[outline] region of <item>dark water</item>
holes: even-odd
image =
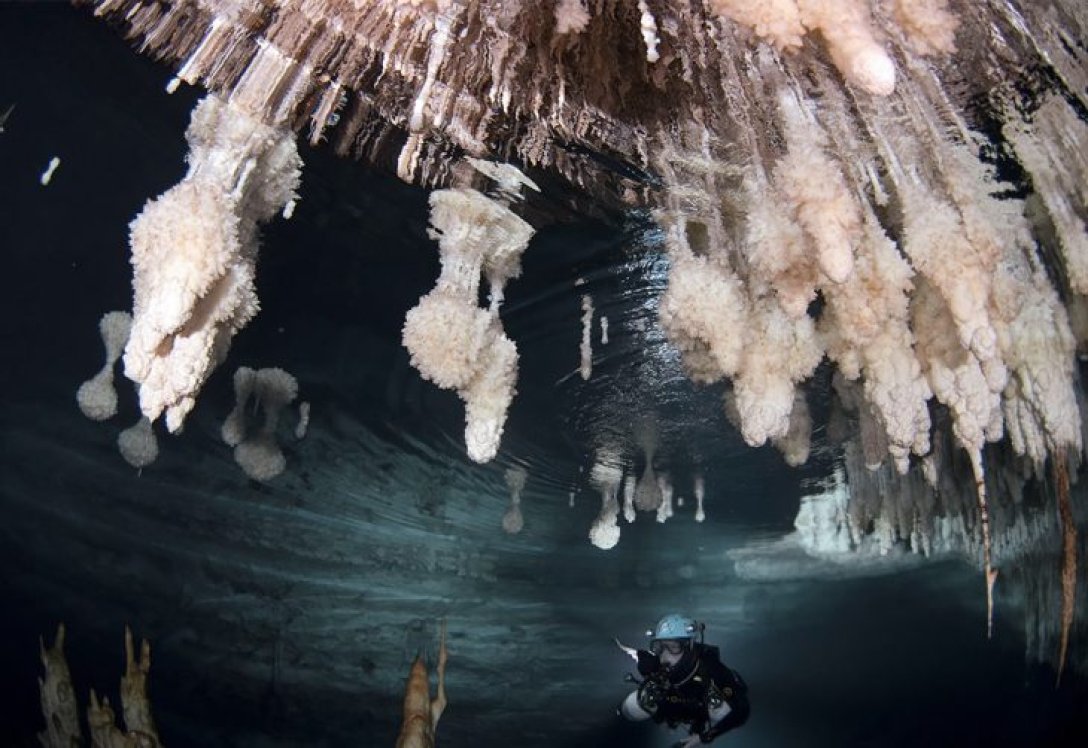
[[[721,743],[742,746],[1059,746],[1088,744],[1084,677],[1070,672],[1057,690],[1051,668],[1026,662],[1023,598],[999,584],[995,635],[986,641],[983,584],[976,571],[952,559],[869,575],[770,573],[758,579],[737,576],[730,554],[768,546],[791,530],[803,479],[826,471],[833,457],[820,451],[806,470],[788,469],[771,449],[747,450],[723,421],[719,391],[697,391],[685,382],[651,318],[662,275],[644,224],[543,227],[525,258],[524,278],[509,287],[503,322],[522,350],[519,390],[497,462],[477,467],[463,457],[461,402],[419,380],[399,343],[403,316],[438,274],[437,252],[426,236],[426,193],[306,148],[301,201],[293,219],[266,228],[258,281],[263,307],[209,383],[182,436],[160,436],[160,458],[139,475],[119,458],[113,440],[137,415],[133,395],[120,375],[121,413],[110,423],[87,422],[75,407],[74,390],[102,363],[97,317],[131,305],[125,227],[145,201],[184,173],[184,130],[196,91],[163,92],[171,72],[135,54],[111,30],[63,4],[0,5],[0,112],[16,103],[0,139],[0,243],[4,252],[0,418],[0,599],[6,603],[0,638],[0,745],[30,745],[42,724],[37,702],[38,638],[66,621],[68,657],[80,700],[92,686],[116,697],[125,623],[152,642],[151,696],[162,739],[170,746],[392,746],[404,676],[416,650],[434,653],[438,619],[449,620],[449,707],[438,729],[443,746],[664,746],[677,737],[650,725],[627,725],[614,718],[628,664],[610,637],[640,644],[644,628],[667,610],[685,610],[708,623],[708,636],[752,686],[753,717]],[[586,541],[599,501],[584,479],[590,453],[605,435],[614,434],[639,464],[633,426],[648,414],[660,417],[663,456],[687,497],[695,458],[706,466],[708,522],[693,523],[690,502],[665,526],[641,517],[607,553]],[[296,375],[314,413],[309,436],[287,446],[288,472],[265,486],[246,480],[217,435],[231,404],[230,372],[239,365],[284,367]],[[611,344],[598,348],[591,382],[577,377],[580,295],[588,290],[611,320]],[[522,535],[506,536],[499,525],[508,500],[502,470],[515,463],[529,468]],[[37,181],[53,155],[63,160],[48,188]],[[1084,661],[1082,635],[1071,653]]]

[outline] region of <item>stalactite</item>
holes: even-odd
[[[114,384],[114,370],[116,363],[122,354],[130,333],[132,318],[128,312],[118,311],[104,314],[99,323],[100,334],[106,351],[105,361],[102,367],[94,377],[82,383],[77,391],[77,402],[84,415],[93,420],[106,420],[117,413],[117,394]]]
[[[588,380],[592,374],[592,323],[594,311],[592,298],[588,293],[581,296],[582,321],[582,330],[580,348],[580,374],[583,380]]]
[[[299,182],[301,162],[290,130],[261,123],[230,103],[209,95],[195,107],[186,136],[190,147],[188,172],[182,181],[146,205],[131,225],[134,302],[132,329],[124,353],[125,375],[139,384],[141,410],[152,422],[165,412],[167,429],[178,432],[212,370],[225,358],[234,335],[258,312],[255,284],[259,224],[270,220],[293,196]]]
[[[1060,686],[1062,675],[1066,664],[1071,630],[1075,614],[1076,584],[1078,567],[1077,548],[1077,532],[1070,495],[1067,455],[1060,452],[1052,458],[1062,537],[1061,593],[1062,605],[1060,621],[1061,632],[1055,686]]]
[[[443,267],[434,289],[406,314],[402,337],[414,365],[423,376],[443,388],[456,390],[466,405],[465,441],[468,454],[476,462],[487,462],[496,455],[516,383],[518,358],[516,345],[505,334],[498,311],[506,282],[520,273],[520,258],[535,230],[506,206],[512,188],[504,182],[506,172],[484,167],[500,184],[500,194],[494,201],[475,189],[464,187],[431,193],[431,237],[438,241]],[[488,310],[476,307],[481,274],[488,278],[491,299]]]
[[[156,460],[159,452],[158,443],[150,421],[146,416],[141,416],[135,424],[119,433],[117,440],[119,451],[128,464],[140,470]]]
[[[705,500],[705,480],[702,474],[696,474],[694,481],[694,486],[693,490],[696,501],[696,509],[694,518],[696,522],[701,522],[705,521],[704,498]]]
[[[789,417],[789,428],[785,434],[773,440],[773,444],[782,453],[787,465],[798,466],[807,462],[811,449],[812,420],[806,395],[802,389],[797,389],[795,393]],[[701,477],[697,485],[701,485]]]
[[[993,565],[989,508],[986,496],[985,478],[980,451],[971,455],[971,463],[976,489],[982,540],[983,568],[986,587],[987,615],[987,639],[992,638],[993,626],[994,598],[993,591],[998,575],[998,571]]]
[[[310,424],[311,410],[311,405],[309,401],[303,401],[299,403],[297,414],[298,413],[297,421],[294,431],[294,435],[297,440],[305,438]]]
[[[636,491],[637,481],[635,475],[627,475],[624,480],[623,487],[623,515],[625,520],[629,523],[634,522],[637,517],[634,499]]]
[[[519,465],[506,470],[504,474],[506,484],[510,492],[510,504],[502,519],[503,530],[508,534],[515,534],[520,533],[524,526],[524,520],[520,505],[521,501],[521,496],[527,482],[528,474],[525,468]]]
[[[599,453],[590,473],[590,483],[599,491],[601,498],[601,509],[589,532],[591,543],[604,551],[613,548],[620,540],[620,528],[617,521],[620,509],[617,500],[617,495],[623,476],[617,455],[607,448]]]
[[[668,474],[662,473],[657,476],[658,489],[661,499],[657,507],[656,520],[659,523],[664,523],[674,515],[673,503],[674,489],[671,479]]]
[[[633,499],[634,507],[640,511],[656,511],[662,503],[662,494],[654,466],[654,461],[659,445],[659,436],[656,424],[650,420],[646,420],[638,426],[638,440],[644,456],[644,465],[642,473],[636,482]]]
[[[295,377],[282,369],[273,367],[256,370],[242,366],[234,374],[235,405],[221,426],[221,435],[225,443],[232,447],[235,461],[252,480],[268,481],[283,472],[286,467],[286,458],[277,440],[277,429],[281,412],[298,396],[298,383]],[[258,425],[256,417],[257,410],[264,414]]]

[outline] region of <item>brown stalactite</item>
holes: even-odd
[[[972,463],[976,484],[976,490],[982,539],[984,575],[986,586],[987,608],[987,639],[992,638],[994,604],[993,591],[998,575],[998,570],[992,566],[992,547],[989,509],[986,497],[985,479],[980,455],[972,455]]]
[[[1070,493],[1067,458],[1064,452],[1060,452],[1052,458],[1062,532],[1062,554],[1061,587],[1062,593],[1061,634],[1055,686],[1059,687],[1067,657],[1070,634],[1074,618],[1076,590],[1077,566],[1077,531],[1074,519]]]

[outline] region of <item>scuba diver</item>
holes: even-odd
[[[658,724],[665,722],[672,729],[683,723],[689,727],[690,737],[676,744],[677,748],[690,748],[701,743],[709,743],[719,736],[744,724],[750,715],[747,685],[738,673],[721,662],[718,647],[703,643],[704,624],[678,614],[669,614],[659,620],[652,631],[648,631],[649,651],[628,647],[616,640],[617,645],[636,662],[640,673],[644,679],[640,681],[629,673],[628,680],[638,684],[638,689],[629,693],[617,711],[623,717],[634,722],[652,718]]]

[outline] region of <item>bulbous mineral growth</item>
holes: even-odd
[[[589,532],[589,537],[592,544],[603,550],[611,549],[619,542],[621,530],[618,521],[620,507],[617,498],[623,475],[623,471],[616,456],[607,450],[602,450],[590,471],[590,482],[601,494],[601,509]]]
[[[104,314],[99,323],[99,330],[106,352],[104,364],[95,376],[81,384],[77,391],[77,402],[82,413],[92,420],[101,421],[112,417],[117,411],[117,394],[114,384],[114,369],[117,361],[121,356],[129,336],[132,322],[131,314],[123,311],[115,311]]]
[[[195,109],[186,136],[190,146],[188,173],[180,183],[147,204],[131,225],[130,242],[132,252],[134,303],[132,330],[124,353],[125,375],[139,384],[141,410],[152,422],[165,412],[168,430],[179,431],[209,373],[225,358],[234,334],[256,314],[259,306],[254,282],[257,256],[257,223],[269,220],[293,197],[299,182],[301,164],[291,130],[265,125],[212,95],[202,100]]]
[[[505,206],[468,187],[435,191],[431,196],[431,237],[439,242],[442,269],[435,287],[407,314],[402,337],[413,364],[425,378],[443,388],[456,390],[466,406],[466,447],[471,460],[485,463],[496,456],[509,407],[516,389],[518,356],[516,346],[503,332],[497,300],[502,298],[501,284],[520,273],[520,257],[535,230]],[[497,284],[489,310],[477,307],[481,274],[486,270],[491,284]]]

